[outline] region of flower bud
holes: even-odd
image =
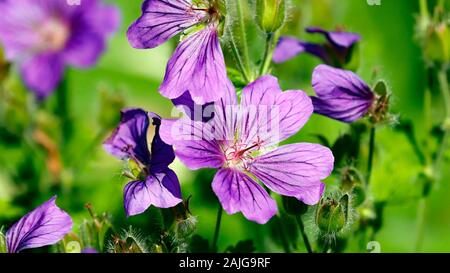
[[[302,215],[306,213],[308,209],[308,206],[302,202],[297,199],[292,197],[282,196],[282,203],[285,210],[288,214],[295,215]]]
[[[286,9],[285,0],[256,0],[256,20],[258,25],[264,32],[268,33],[272,33],[278,30],[284,25],[286,16]]]
[[[186,238],[191,236],[196,230],[197,224],[197,217],[193,216],[189,216],[185,219],[179,220],[178,219],[176,228],[177,236],[182,238]]]
[[[316,215],[316,223],[321,232],[328,234],[334,234],[338,233],[343,230],[347,222],[348,210],[348,204],[349,198],[347,194],[346,194],[338,201],[332,198],[328,198],[322,201],[318,208]]]

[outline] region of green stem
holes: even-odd
[[[239,21],[239,24],[240,36],[242,40],[241,42],[242,48],[242,58],[244,63],[243,65],[245,72],[246,70],[247,77],[251,70],[250,64],[250,60],[246,35],[244,16],[242,6],[241,0],[235,0],[237,17]],[[249,77],[246,78],[248,78],[250,81]]]
[[[448,141],[450,137],[450,93],[448,81],[447,74],[445,67],[441,67],[443,68],[438,72],[438,78],[442,95],[443,96],[446,114],[446,117],[443,123],[444,135],[436,157],[434,166],[434,170],[437,174],[440,170],[441,165],[448,147]]]
[[[247,71],[244,65],[244,63],[242,59],[236,44],[235,39],[230,30],[230,44],[232,53],[236,61],[238,70],[240,71],[246,83],[248,83],[251,81]]]
[[[421,16],[426,17],[428,18],[429,14],[427,3],[427,0],[420,0],[419,3]]]
[[[275,42],[277,39],[277,34],[275,33],[267,33],[266,40],[266,44],[264,53],[261,65],[259,72],[259,75],[262,76],[268,73],[272,60],[275,46]]]
[[[215,230],[213,240],[212,247],[212,251],[216,253],[218,251],[218,247],[217,246],[220,230],[221,222],[223,211],[222,207],[219,203],[219,208],[217,214]]]
[[[366,181],[366,185],[367,187],[370,183],[371,176],[372,172],[373,164],[374,153],[375,145],[375,141],[376,129],[373,125],[370,131],[369,150],[368,162],[367,169]]]
[[[296,215],[296,219],[302,236],[306,249],[308,253],[313,253],[313,251],[310,243],[309,240],[305,231],[305,227],[301,217],[301,215]]]
[[[416,241],[415,248],[415,252],[417,253],[421,251],[423,245],[425,230],[426,210],[428,198],[424,197],[422,197],[419,202],[418,209],[418,216],[417,214],[418,220],[418,228]]]
[[[278,224],[277,225],[277,229],[279,233],[282,246],[285,253],[291,253],[290,247],[285,232],[285,228],[280,216],[279,218],[277,215],[276,219]]]

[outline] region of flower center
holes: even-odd
[[[254,160],[252,154],[260,150],[261,146],[259,142],[255,142],[254,144],[248,145],[236,143],[225,149],[224,153],[226,160],[226,167],[232,167],[245,170],[248,169],[249,164]]]
[[[40,40],[40,49],[45,50],[57,51],[62,50],[65,46],[70,35],[70,31],[68,25],[60,20],[56,19],[51,19],[42,24],[42,25],[38,31]]]

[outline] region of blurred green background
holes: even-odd
[[[77,223],[88,216],[83,204],[90,202],[97,212],[109,211],[112,215],[115,226],[125,228],[131,224],[144,232],[152,223],[148,213],[126,219],[124,212],[122,197],[123,187],[127,181],[120,175],[123,164],[105,152],[97,141],[107,136],[99,123],[99,114],[106,108],[101,96],[123,95],[126,107],[140,107],[157,113],[164,117],[169,117],[172,109],[170,101],[163,97],[156,91],[163,78],[166,64],[175,46],[176,40],[151,50],[137,50],[130,47],[125,35],[128,25],[139,16],[141,0],[117,0],[108,2],[117,4],[122,12],[122,26],[111,40],[110,45],[97,67],[87,71],[69,70],[67,76],[69,92],[67,98],[74,138],[63,150],[66,161],[82,163],[62,172],[60,181],[52,182],[46,163],[46,154],[21,140],[14,137],[14,132],[26,131],[26,126],[14,125],[27,117],[0,115],[0,223],[8,226],[22,215],[55,193],[55,182],[60,190],[58,204],[72,215]],[[414,39],[415,17],[418,12],[418,1],[392,0],[381,0],[381,6],[369,6],[366,1],[344,0],[337,1],[315,0],[292,0],[289,24],[284,33],[311,40],[318,39],[302,31],[305,26],[319,26],[330,29],[343,25],[347,30],[362,34],[359,74],[370,84],[375,70],[378,77],[386,80],[393,94],[393,111],[402,119],[413,121],[419,138],[424,135],[424,116],[423,112],[426,72],[420,49]],[[420,163],[404,135],[387,126],[380,130],[378,134],[371,192],[375,199],[388,202],[384,217],[384,225],[377,238],[381,245],[381,252],[411,252],[414,248],[417,226],[416,210],[420,188],[415,178],[421,170]],[[211,190],[212,173],[208,171],[191,172],[177,160],[172,166],[179,176],[184,197],[192,196],[190,209],[198,218],[198,234],[207,239],[212,240],[218,202]],[[449,168],[446,162],[443,177],[431,194],[426,216],[426,229],[423,251],[434,252],[450,252],[450,229]],[[283,251],[277,241],[277,233],[273,229],[276,219],[264,226],[249,222],[240,214],[230,216],[224,214],[218,248],[222,251],[242,240],[253,239],[258,252],[274,252]],[[312,57],[303,55],[293,60],[275,67],[272,73],[278,77],[284,89],[303,89],[312,95],[311,72],[320,61]],[[316,134],[324,135],[331,142],[348,129],[346,125],[322,117],[314,116],[303,130],[289,141],[306,141],[317,142]],[[440,101],[435,99],[432,116],[438,122],[442,113]],[[58,99],[56,93],[44,104],[44,109],[52,109]],[[313,211],[308,216],[307,230],[312,238],[316,235],[312,231]],[[51,125],[44,111],[33,109],[34,113]],[[299,251],[303,251],[301,239],[294,236],[292,244],[296,244]],[[10,86],[20,86],[17,76],[10,80]],[[336,184],[336,177],[331,177],[326,183],[331,187]],[[363,157],[367,158],[367,145],[363,145]],[[263,43],[254,43],[252,47],[262,47]]]

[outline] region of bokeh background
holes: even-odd
[[[123,163],[106,153],[100,143],[108,134],[119,117],[113,106],[140,107],[170,118],[172,104],[158,93],[157,89],[163,78],[166,64],[175,46],[176,40],[151,50],[135,50],[129,45],[125,35],[127,28],[140,13],[140,0],[117,0],[108,2],[118,5],[122,12],[122,26],[110,42],[108,49],[97,66],[87,71],[69,70],[66,80],[69,92],[65,98],[58,97],[57,92],[39,108],[30,102],[30,97],[15,73],[8,79],[7,86],[17,90],[14,96],[21,107],[19,111],[4,101],[0,105],[0,224],[8,226],[25,213],[57,192],[58,204],[72,215],[77,224],[89,216],[83,205],[91,202],[96,212],[109,212],[117,229],[133,225],[144,233],[152,224],[151,210],[141,215],[126,219],[123,208],[122,194],[126,179],[120,176]],[[424,102],[426,70],[419,47],[415,41],[415,17],[418,12],[418,1],[381,0],[381,6],[369,6],[366,1],[344,0],[337,1],[315,0],[296,0],[291,3],[291,13],[285,33],[310,40],[318,39],[302,31],[307,26],[319,26],[329,29],[339,26],[362,35],[360,46],[358,73],[369,83],[373,83],[373,77],[385,79],[393,93],[392,110],[402,120],[413,121],[418,139],[425,137]],[[420,187],[416,178],[422,167],[406,137],[391,126],[385,126],[378,132],[371,190],[376,201],[387,201],[382,228],[377,237],[383,252],[410,252],[414,250],[417,228],[417,210]],[[191,196],[190,211],[198,217],[197,234],[208,240],[212,239],[218,204],[210,186],[214,172],[207,171],[189,171],[178,160],[172,165],[180,179],[184,198]],[[434,187],[427,210],[423,252],[450,252],[450,205],[449,170],[447,161],[441,181]],[[269,224],[262,226],[247,221],[241,214],[223,216],[219,244],[219,251],[242,240],[253,239],[257,252],[273,252],[284,251],[279,242],[276,226],[279,219],[274,218]],[[302,89],[313,95],[311,85],[311,71],[320,62],[311,56],[303,55],[291,61],[274,67],[273,74],[279,77],[283,89]],[[57,148],[62,166],[53,166],[49,157],[55,159],[49,150],[35,144],[29,126],[32,121],[51,131],[60,126],[70,126],[70,142],[58,141]],[[305,141],[318,142],[316,134],[324,135],[331,143],[348,129],[346,125],[315,115],[303,130],[288,142]],[[292,251],[303,251],[302,241],[298,236],[295,225],[286,226]],[[442,114],[442,107],[436,93],[433,106],[432,118],[438,123]],[[307,230],[311,238],[315,236],[312,226],[313,210],[307,216]],[[47,112],[62,111],[66,116],[61,123]],[[337,183],[334,176],[326,181],[330,188]],[[58,102],[67,101],[64,109],[57,110]],[[362,162],[367,156],[367,145],[363,145]],[[262,50],[263,43],[253,43],[252,48]],[[51,165],[59,178],[54,178]],[[358,251],[350,246],[347,251]]]

